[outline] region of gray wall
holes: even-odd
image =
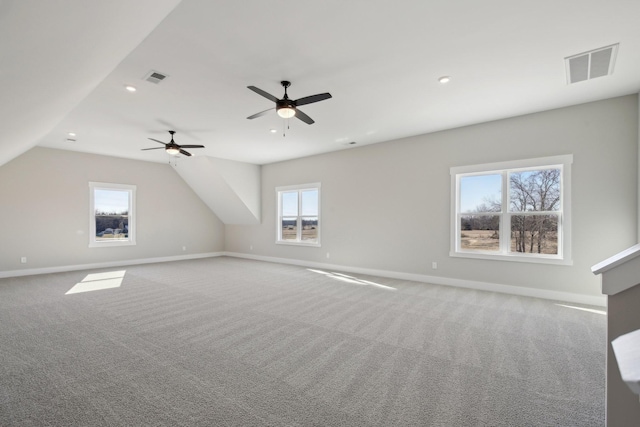
[[[2,237],[0,247],[0,271],[55,267],[215,252],[224,250],[224,226],[169,165],[37,147],[0,167],[0,222],[2,226]],[[88,248],[89,212],[89,181],[137,185],[137,245],[105,248]],[[22,256],[27,257],[27,264],[19,263]],[[188,251],[181,250],[184,245]]]
[[[601,295],[600,279],[591,273],[590,266],[636,243],[637,217],[638,102],[636,94],[623,97],[372,145],[262,166],[262,224],[255,226],[226,226],[226,251],[261,257],[272,257],[343,266],[427,275],[597,296]],[[572,183],[572,200],[573,266],[566,266],[453,258],[449,257],[450,241],[450,167],[557,155],[573,154]],[[276,205],[275,186],[322,182],[322,248],[276,245]],[[431,261],[438,261],[438,270],[431,270]]]

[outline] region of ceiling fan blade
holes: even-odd
[[[252,119],[263,116],[264,115],[270,111],[275,109],[275,107],[274,107],[255,114],[251,116],[247,117],[247,119]]]
[[[187,156],[191,156],[193,155],[188,152],[182,149],[180,149],[179,152],[184,155]]]
[[[180,145],[181,148],[205,148],[205,146],[201,145]]]
[[[304,97],[299,99],[293,102],[298,106],[317,102],[331,98],[333,96],[329,93],[322,93],[324,94],[320,94]]]
[[[276,102],[279,100],[276,97],[254,86],[247,86],[249,89],[270,100],[274,102]]]
[[[295,117],[296,117],[302,121],[310,125],[316,122],[312,119],[307,115],[300,110],[298,109],[296,109]]]
[[[142,151],[149,150],[163,149],[166,147],[155,147],[153,148],[149,148],[141,149]]]
[[[150,140],[157,142],[161,144],[165,145],[167,144],[163,142],[153,138],[147,138]]]

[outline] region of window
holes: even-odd
[[[316,246],[320,246],[320,183],[297,186],[280,187],[276,188],[278,204],[277,235],[276,243],[292,244]]]
[[[131,185],[90,182],[90,220],[89,247],[107,247],[129,245],[135,245],[135,195],[136,187]]]
[[[482,165],[451,168],[452,204],[452,219],[451,256],[547,263],[571,264],[570,240],[570,183],[572,155]]]

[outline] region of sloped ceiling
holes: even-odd
[[[126,0],[97,1],[69,0],[58,2],[31,0],[2,0],[0,4],[0,50],[2,57],[0,64],[0,91],[2,98],[0,105],[0,165],[16,157],[39,143],[109,76],[125,57],[133,51],[158,25],[177,4],[179,0],[142,0],[133,2]]]
[[[125,1],[67,0],[60,2],[18,0],[1,2],[0,42],[2,49],[2,128],[0,163],[35,145],[162,162],[168,161],[163,150],[140,151],[155,144],[146,138],[168,139],[167,130],[175,130],[178,143],[207,145],[193,153],[260,165],[320,153],[373,143],[638,92],[640,88],[640,1],[616,0],[543,0],[525,3],[511,0],[455,1],[326,0],[322,1],[258,0],[228,1],[194,0]],[[564,57],[616,43],[620,44],[613,75],[567,86]],[[296,119],[282,120],[274,112],[250,121],[246,117],[273,106],[271,102],[245,88],[252,84],[278,97],[284,93],[279,81],[291,80],[291,99],[329,91],[334,98],[300,108],[317,122],[310,126]],[[142,80],[151,69],[166,73],[169,77],[159,85]],[[446,74],[453,78],[444,86],[436,80]],[[77,134],[75,143],[65,141],[69,130]],[[139,91],[129,94],[123,88],[132,83]]]

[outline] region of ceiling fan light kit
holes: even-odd
[[[283,118],[287,119],[293,117],[296,113],[295,109],[289,106],[278,106],[280,107],[276,107],[278,115]]]

